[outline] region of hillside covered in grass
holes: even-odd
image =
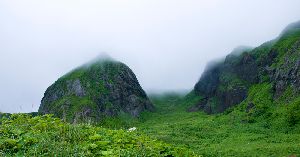
[[[152,100],[158,112],[152,113],[144,113],[140,122],[134,125],[149,136],[175,145],[188,148],[196,153],[196,154],[206,156],[234,156],[238,157],[245,156],[300,156],[300,126],[288,126],[288,121],[282,120],[281,122],[265,120],[261,117],[251,116],[256,121],[250,121],[246,120],[245,112],[240,111],[239,107],[230,112],[226,112],[221,114],[209,115],[202,111],[200,112],[186,112],[185,110],[200,99],[193,93],[191,93],[185,97],[173,94],[152,98]],[[287,118],[289,117],[285,110],[281,111],[277,110],[288,117],[282,116],[282,118]],[[268,112],[273,112],[273,110],[269,110]]]
[[[26,114],[14,114],[9,117],[0,119],[0,156],[195,156],[194,154],[186,149],[178,148],[157,140],[148,137],[135,130],[130,131],[121,129],[117,130],[112,130],[85,124],[76,125],[63,122],[59,118],[54,118],[50,115],[32,117]]]

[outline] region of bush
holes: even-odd
[[[7,156],[194,156],[193,153],[184,148],[174,147],[160,141],[154,140],[136,131],[130,132],[126,130],[111,130],[100,127],[96,127],[86,124],[74,125],[66,123],[57,118],[53,118],[52,115],[48,115],[32,117],[30,115],[22,114],[14,114],[9,117],[11,118],[2,119],[2,123],[0,126],[0,155]]]
[[[294,126],[300,122],[300,99],[297,99],[297,100],[288,105],[287,113],[286,117],[287,119],[288,125],[292,127],[293,126]]]

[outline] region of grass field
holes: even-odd
[[[157,109],[156,113],[147,113],[142,116],[141,122],[135,124],[138,129],[151,137],[158,139],[177,146],[183,146],[189,148],[198,154],[205,156],[294,156],[300,156],[300,134],[297,130],[291,131],[289,133],[271,128],[267,128],[265,123],[247,123],[239,120],[239,117],[235,117],[234,114],[230,114],[208,115],[202,112],[198,112],[190,113],[185,111],[185,108],[196,101],[192,99],[184,100],[178,96],[174,95],[169,95],[169,96],[153,98],[152,99]]]

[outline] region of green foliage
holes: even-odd
[[[132,132],[129,132],[125,130],[111,130],[100,127],[96,127],[86,124],[74,125],[62,122],[60,119],[54,118],[50,115],[47,115],[34,117],[24,114],[13,114],[9,118],[3,119],[0,129],[0,155],[3,156],[195,156],[194,154],[186,149],[172,146],[160,141],[154,140],[136,131]]]
[[[244,86],[248,84],[247,82],[241,79],[236,75],[235,74],[226,72],[227,73],[222,73],[220,77],[220,83],[221,81],[219,88],[218,86],[218,90],[224,92],[224,91],[228,91],[234,89],[236,87],[240,86]]]
[[[85,117],[82,117],[80,112],[85,112],[83,111],[89,109],[92,111],[96,111],[97,109],[97,105],[87,96],[83,97],[79,97],[72,95],[71,96],[67,96],[62,98],[57,101],[56,101],[49,106],[49,109],[54,110],[56,110],[55,115],[61,117],[65,120],[70,122],[74,119],[77,114],[80,121],[86,121]],[[88,117],[92,117],[96,118],[96,113],[92,112],[90,116]],[[59,109],[62,108],[64,109]]]
[[[257,112],[258,118],[262,118],[260,122],[252,123],[248,123],[244,118],[248,116],[245,111],[245,106],[240,105],[232,109],[232,111],[228,114],[208,115],[202,112],[194,112],[190,113],[184,111],[187,107],[195,104],[195,100],[200,98],[192,93],[190,93],[185,99],[180,96],[176,97],[161,97],[160,101],[156,96],[154,103],[158,112],[144,114],[141,118],[143,120],[139,123],[135,124],[141,131],[150,136],[178,146],[187,147],[199,154],[205,156],[279,156],[300,155],[300,150],[299,146],[300,140],[300,134],[296,131],[293,133],[287,133],[279,129],[266,127],[268,121],[262,119],[263,115],[258,114],[264,108],[260,101],[269,108],[273,104],[268,100],[263,100],[271,98],[270,97],[271,84],[262,84],[252,87],[250,91],[251,95],[249,99],[257,104],[259,110],[251,112]]]
[[[273,106],[273,98],[271,90],[272,86],[271,84],[267,83],[263,83],[261,84],[253,85],[249,90],[247,99],[241,104],[245,104],[245,106],[247,109],[247,106],[249,110],[248,112],[250,116],[254,117],[265,116],[269,108]],[[253,105],[255,105],[250,108],[249,109],[251,102]],[[245,108],[245,112],[246,110]]]
[[[268,57],[268,54],[272,48],[276,41],[277,40],[272,40],[267,42],[266,42],[254,49],[250,52],[256,59],[257,64],[258,63],[259,63],[263,62],[261,61]]]
[[[296,126],[294,125],[299,124],[300,120],[300,98],[298,98],[298,99],[290,104],[289,103],[287,114],[287,119],[289,126]]]
[[[116,129],[123,129],[128,128],[134,126],[135,126],[135,124],[139,122],[139,119],[133,117],[127,113],[121,112],[120,113],[118,116],[106,116],[102,118],[102,120],[97,122],[96,125],[102,126],[107,128]]]
[[[81,78],[85,75],[86,71],[86,67],[80,67],[78,68],[77,68],[68,73],[61,78],[62,79],[74,80],[75,79]]]
[[[287,121],[289,126],[296,126],[294,125],[299,124],[300,120],[300,98],[297,98],[296,100],[289,104],[288,103],[287,112]]]
[[[275,61],[272,66],[275,67],[277,67],[285,63],[287,57],[289,59],[291,63],[295,62],[295,60],[299,57],[299,53],[290,53],[290,52],[297,41],[298,42],[300,39],[300,29],[292,29],[294,30],[290,30],[284,34],[280,38],[273,47],[273,49],[277,51],[279,53]]]

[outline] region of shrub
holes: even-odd
[[[136,131],[130,132],[126,130],[113,130],[100,127],[96,127],[86,124],[74,125],[66,123],[57,118],[53,118],[52,115],[48,115],[32,117],[30,115],[22,114],[13,114],[8,119],[3,119],[0,128],[0,154],[7,156],[194,156],[194,154],[188,150],[184,148],[175,147],[159,141],[150,138]]]

